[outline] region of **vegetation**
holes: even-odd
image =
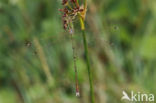
[[[88,4],[87,9],[82,5],[82,11],[86,10],[87,12],[84,20],[81,13],[76,15],[76,16],[70,25],[72,28],[64,30],[62,23],[62,13],[60,9],[64,8],[61,0],[0,0],[0,103],[125,103],[126,101],[121,100],[123,90],[129,94],[132,90],[135,92],[149,93],[156,94],[156,63],[156,21],[156,0],[97,0],[90,0],[86,3],[82,2],[82,0],[78,0],[79,5],[82,4]],[[76,81],[79,86],[80,97],[75,96],[76,89],[75,88],[75,83]],[[77,68],[77,79],[75,80],[75,68]],[[76,56],[76,61],[72,58]],[[85,29],[82,27],[84,23]],[[72,41],[71,38],[71,31],[72,33]],[[89,73],[91,69],[92,74]],[[89,75],[90,81],[88,78],[88,73]]]

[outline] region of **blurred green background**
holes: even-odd
[[[79,98],[75,96],[75,83],[73,63],[71,41],[68,32],[63,30],[61,18],[61,13],[58,9],[63,8],[61,5],[61,0],[0,0],[0,103],[89,103],[89,87],[88,76],[84,57],[84,53],[82,37],[78,21],[75,21],[75,26],[76,28],[74,40],[76,49],[77,57],[78,79],[79,79],[80,91],[81,96]],[[91,65],[93,73],[95,96],[96,103],[124,103],[121,99],[123,89],[129,93],[133,90],[134,92],[151,93],[156,94],[156,0],[88,0],[88,8],[86,20],[87,36],[88,41]]]

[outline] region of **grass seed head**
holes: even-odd
[[[73,23],[78,17],[78,16],[83,18],[84,19],[85,19],[86,11],[87,11],[86,8],[85,9],[83,5],[81,6],[80,7],[77,1],[78,0],[70,0],[70,3],[68,3],[68,0],[62,0],[62,4],[64,8],[59,10],[64,13],[61,14],[63,14],[62,17],[63,25],[64,29],[70,31],[68,30],[72,28],[71,24],[73,24]],[[71,5],[71,3],[75,4],[76,5]]]

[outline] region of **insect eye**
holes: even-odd
[[[73,29],[69,29],[69,33],[72,34],[73,34],[74,30],[73,32]]]

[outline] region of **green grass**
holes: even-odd
[[[125,0],[127,1],[119,0],[118,1],[112,0],[90,0],[88,3],[88,8],[85,23],[85,35],[82,34],[81,25],[78,18],[74,21],[75,32],[74,39],[77,56],[77,62],[79,86],[81,95],[78,99],[75,95],[75,81],[73,63],[72,47],[69,33],[63,30],[61,18],[61,13],[58,9],[62,8],[60,0],[17,0],[17,2],[10,2],[14,0],[1,0],[0,3],[0,103],[47,103],[51,102],[58,103],[90,103],[90,86],[93,84],[95,96],[95,103],[122,103],[121,98],[123,89],[129,93],[132,89],[136,92],[141,91],[147,93],[151,93],[156,94],[156,90],[155,85],[156,77],[156,54],[155,56],[156,48],[156,39],[155,35],[156,31],[156,13],[155,7],[156,3],[155,0],[147,1],[149,0]],[[93,80],[88,81],[88,74],[87,67],[90,62],[90,68],[92,72],[92,76]],[[26,41],[30,41],[31,46],[26,46]],[[84,42],[85,38],[82,37],[85,36],[88,42]],[[87,49],[89,53],[87,57]]]

